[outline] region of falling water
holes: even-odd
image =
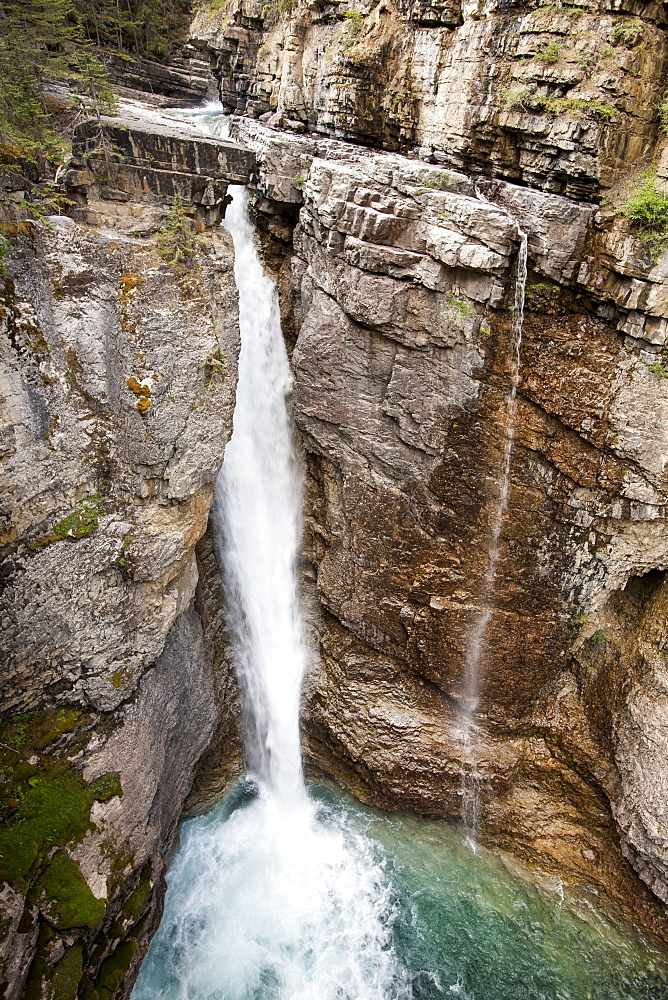
[[[231,812],[216,812],[188,832],[171,873],[165,915],[134,990],[134,1000],[252,1000],[408,1000],[408,981],[392,945],[396,902],[384,869],[383,851],[343,814],[311,800],[303,783],[299,737],[299,699],[305,660],[296,577],[296,563],[300,537],[301,486],[287,402],[292,379],[282,336],[276,291],[256,252],[244,191],[239,191],[228,209],[226,224],[234,240],[241,346],[234,426],[217,485],[214,513],[235,663],[244,694],[249,775]]]
[[[229,625],[235,645],[235,665],[245,694],[247,759],[252,773],[284,804],[300,804],[304,797],[299,736],[299,698],[305,663],[295,569],[301,530],[301,483],[293,446],[293,436],[286,400],[293,383],[281,331],[279,308],[275,289],[256,252],[244,191],[236,195],[228,209],[226,225],[233,237],[235,249],[235,277],[239,293],[239,323],[242,334],[238,389],[233,432],[217,484],[214,518],[218,526],[217,543],[222,566]]]
[[[499,489],[494,508],[489,543],[488,563],[481,590],[482,609],[469,636],[465,652],[463,691],[457,734],[462,750],[462,817],[470,842],[474,846],[478,827],[480,796],[480,779],[476,758],[479,735],[475,717],[479,701],[481,674],[481,664],[487,630],[494,613],[494,591],[500,552],[501,531],[508,503],[511,467],[516,431],[517,393],[520,370],[520,356],[523,326],[527,273],[528,235],[517,226],[519,240],[511,344],[510,386],[506,398],[504,430],[504,445],[499,482]]]

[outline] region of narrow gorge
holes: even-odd
[[[216,0],[196,6],[170,56],[100,55],[114,98],[46,77],[44,106],[71,136],[68,154],[19,154],[3,131],[1,258],[2,663],[0,737],[0,982],[6,1000],[238,1000],[423,1000],[454,995],[474,1000],[668,998],[668,137],[668,23],[664,5],[637,0],[543,4],[497,0]]]

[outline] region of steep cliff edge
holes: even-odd
[[[511,482],[481,671],[482,697],[475,751],[483,839],[518,852],[540,867],[604,890],[664,936],[667,928],[663,907],[639,883],[631,865],[662,901],[668,897],[665,845],[665,578],[668,563],[664,344],[666,328],[666,262],[653,259],[619,209],[640,172],[653,165],[660,185],[665,175],[664,143],[654,107],[663,90],[666,43],[663,9],[656,5],[525,7],[501,5],[391,5],[309,4],[273,9],[239,2],[195,20],[193,39],[217,58],[223,102],[244,114],[234,132],[257,151],[261,179],[256,206],[279,277],[288,332],[294,340],[295,411],[308,459],[307,548],[315,583],[319,653],[308,691],[305,724],[311,762],[371,802],[460,817],[466,770],[459,733],[468,646],[490,596],[483,593],[503,462],[519,225],[529,235],[529,265]],[[410,151],[411,159],[360,147]]]
[[[151,197],[152,232],[146,204],[135,204],[109,180],[95,191],[95,229],[58,216],[44,224],[21,224],[6,262],[1,303],[3,512],[2,531],[2,623],[0,848],[1,910],[0,977],[7,997],[75,997],[113,997],[131,981],[160,914],[165,865],[176,824],[198,760],[216,730],[218,680],[214,675],[214,651],[203,633],[208,593],[216,570],[204,545],[197,560],[196,549],[206,529],[215,481],[231,429],[238,347],[237,304],[231,241],[224,230],[213,229],[196,239],[188,235],[182,208],[155,191]],[[79,214],[86,218],[85,188],[79,184]],[[134,217],[141,220],[143,236],[128,235]],[[145,180],[136,191],[146,202],[150,189]]]

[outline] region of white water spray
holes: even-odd
[[[409,1000],[408,976],[395,953],[392,940],[396,906],[380,849],[340,813],[311,801],[303,784],[299,735],[300,687],[306,661],[295,570],[300,539],[301,483],[287,404],[292,379],[282,336],[276,291],[255,250],[245,191],[239,191],[228,210],[226,224],[234,239],[242,348],[233,431],[216,488],[215,517],[235,663],[244,693],[247,723],[246,747],[252,781],[246,785],[246,801],[230,814],[223,802],[207,819],[187,829],[180,852],[170,872],[165,915],[140,974],[132,1000]]]
[[[476,753],[479,736],[474,717],[479,703],[481,676],[481,665],[487,630],[494,614],[494,591],[501,547],[500,543],[502,527],[508,504],[512,461],[516,432],[517,402],[527,274],[528,235],[517,225],[519,239],[510,358],[510,384],[506,399],[504,427],[504,444],[499,481],[499,490],[494,507],[489,542],[488,564],[481,590],[482,609],[469,636],[465,652],[463,691],[457,736],[462,746],[462,818],[470,843],[474,847],[478,825],[480,801],[480,778],[477,766]]]
[[[301,481],[294,453],[292,430],[286,400],[293,384],[281,330],[277,293],[257,254],[243,191],[234,196],[225,220],[235,244],[235,277],[239,293],[239,321],[242,337],[234,427],[217,484],[214,518],[226,597],[228,620],[235,648],[236,667],[245,695],[248,766],[266,790],[274,795],[285,805],[299,803],[304,799],[299,734],[299,701],[305,662],[295,568],[301,533]]]

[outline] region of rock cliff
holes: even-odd
[[[18,226],[2,280],[1,318],[2,518],[2,649],[0,764],[1,979],[5,997],[110,998],[131,982],[160,914],[166,864],[176,824],[198,760],[216,730],[219,680],[214,674],[215,649],[203,633],[208,591],[217,584],[206,544],[196,553],[206,528],[216,478],[231,429],[238,347],[237,305],[231,240],[223,229],[211,229],[196,239],[188,236],[180,254],[159,234],[160,216],[187,225],[180,207],[152,192],[153,231],[143,214],[142,235],[128,235],[134,207],[127,190],[114,201],[109,181],[96,187],[94,206],[87,205],[80,175],[78,213],[95,215],[95,228],[62,216]]]
[[[468,644],[489,600],[484,587],[504,457],[519,227],[529,236],[529,264],[511,481],[481,669],[481,701],[475,747],[483,839],[522,854],[539,867],[606,891],[644,923],[666,934],[665,800],[665,570],[668,565],[665,341],[668,263],[650,254],[620,210],[640,171],[653,166],[660,185],[665,175],[664,142],[654,107],[663,89],[666,43],[664,11],[655,4],[537,7],[500,4],[392,4],[317,3],[273,9],[239,2],[195,20],[193,40],[216,60],[223,103],[243,114],[232,133],[256,150],[260,171],[256,210],[267,240],[267,259],[277,268],[288,334],[294,343],[295,412],[308,459],[307,536],[319,650],[309,683],[305,726],[312,765],[346,783],[366,801],[453,817],[461,815],[463,767],[459,731]]]

